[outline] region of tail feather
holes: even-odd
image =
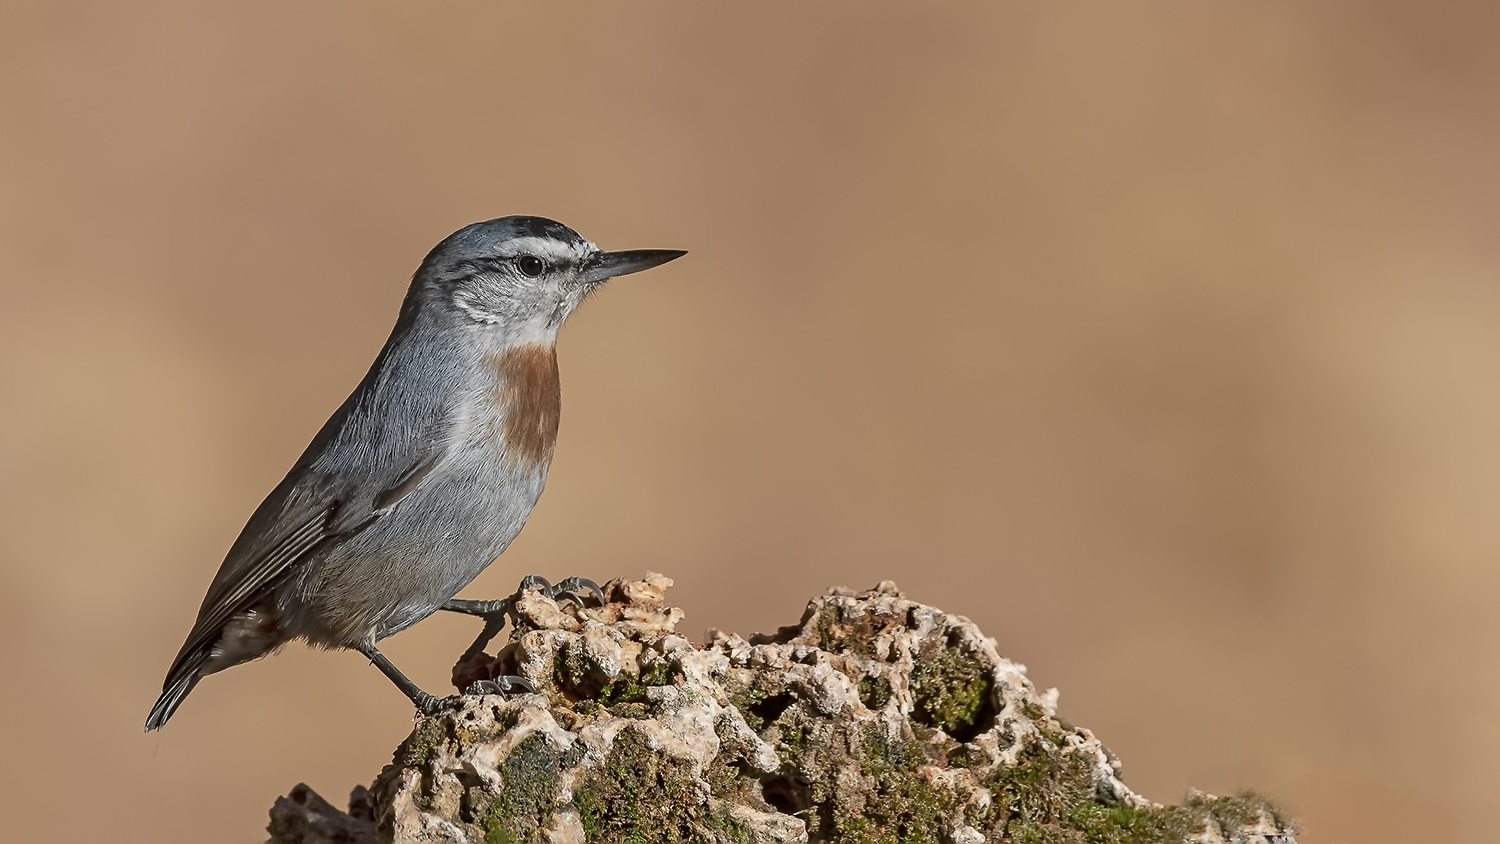
[[[199,671],[207,655],[200,656],[180,662],[168,676],[161,695],[153,707],[145,723],[146,732],[159,729],[164,725],[203,676]]]

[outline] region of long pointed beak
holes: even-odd
[[[639,272],[659,266],[687,254],[681,250],[632,250],[615,252],[598,252],[586,259],[582,267],[582,280],[590,284],[598,284],[610,278]]]

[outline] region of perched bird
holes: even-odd
[[[686,253],[675,250],[604,252],[561,223],[537,217],[513,216],[470,225],[447,237],[428,254],[414,275],[392,334],[359,386],[329,419],[287,475],[252,515],[213,579],[187,639],[173,662],[145,727],[160,729],[202,677],[269,653],[297,638],[317,647],[354,649],[365,655],[427,715],[445,705],[402,674],[377,648],[377,643],[442,609],[482,616],[486,627],[469,652],[480,650],[503,624],[506,601],[456,601],[453,597],[504,551],[522,528],[544,488],[558,430],[561,397],[554,342],[566,318],[607,279],[656,267]],[[549,594],[599,589],[582,578],[568,578]],[[520,678],[500,678],[499,690],[530,685]],[[521,588],[547,582],[532,577]]]

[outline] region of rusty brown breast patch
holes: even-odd
[[[502,449],[506,460],[513,465],[532,470],[549,465],[554,451],[560,418],[560,384],[554,347],[532,344],[486,355],[486,360],[500,376],[492,395],[500,415],[499,435],[503,438]]]

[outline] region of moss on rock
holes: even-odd
[[[549,820],[554,811],[558,792],[559,758],[542,735],[533,734],[517,745],[505,759],[499,768],[503,785],[497,794],[484,803],[484,789],[479,785],[470,789],[481,793],[469,797],[476,802],[476,819],[484,831],[486,844],[507,844],[534,840],[539,837],[540,826]]]
[[[588,841],[600,844],[652,844],[690,840],[698,830],[692,815],[682,809],[696,806],[694,778],[687,766],[652,749],[640,732],[627,727],[615,739],[608,757],[575,788],[574,799]]]
[[[993,707],[988,704],[991,685],[990,669],[976,656],[958,647],[945,647],[931,658],[920,661],[912,673],[911,686],[915,701],[914,720],[941,729],[961,740],[968,740],[986,727],[987,716],[992,717]]]

